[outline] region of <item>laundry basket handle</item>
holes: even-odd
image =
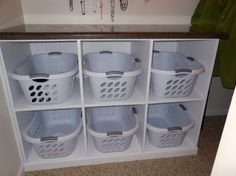
[[[107,78],[110,79],[118,79],[122,77],[124,73],[125,72],[119,71],[109,71],[105,73]]]
[[[47,82],[49,78],[49,74],[41,73],[37,73],[35,74],[31,74],[30,77],[33,81],[38,82]]]
[[[58,139],[58,137],[56,136],[47,136],[49,137],[43,137],[39,139],[41,140],[39,141],[44,142],[57,141]]]
[[[183,104],[179,104],[179,107],[181,107],[183,111],[186,111],[187,109]]]
[[[121,131],[110,131],[112,132],[107,132],[106,135],[109,136],[115,136],[122,135],[124,133]]]
[[[58,55],[62,55],[62,52],[56,51],[52,52],[49,52],[48,54],[49,56]]]
[[[176,73],[175,76],[178,77],[183,77],[188,75],[193,71],[189,69],[176,69],[175,72]]]
[[[123,132],[124,131],[109,131],[111,132],[107,132],[106,135],[109,136],[115,136],[126,135],[131,132],[126,133],[128,132],[127,131]],[[135,131],[137,129],[139,125],[138,124],[137,116],[135,115],[137,115],[137,111],[135,107],[131,107],[133,108],[131,109],[133,113],[136,117],[136,122],[137,122],[135,127],[134,128]]]
[[[176,127],[178,126],[174,127],[170,127],[166,129],[169,131],[171,131],[182,130],[182,127]]]
[[[101,51],[98,53],[103,54],[112,54],[112,51]]]
[[[153,53],[157,53],[157,54],[161,52],[157,50],[153,50]]]
[[[134,60],[136,63],[140,63],[142,61],[138,58],[134,58]]]
[[[195,59],[191,57],[189,57],[185,58],[191,61],[195,61]]]
[[[137,111],[135,107],[132,107],[132,110],[133,114],[137,115]]]

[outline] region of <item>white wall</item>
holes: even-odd
[[[228,111],[233,93],[233,89],[227,89],[223,88],[221,81],[219,77],[214,77],[216,78],[213,78],[211,83],[209,95],[207,104],[206,115],[209,116],[226,115]]]
[[[23,19],[23,14],[21,5],[21,1],[19,0],[0,0],[0,29],[5,28],[6,28],[18,25],[23,24],[24,20]]]
[[[211,176],[235,176],[236,174],[236,167],[235,169],[236,163],[236,149],[235,151],[236,145],[236,139],[235,141],[236,128],[236,91],[233,96],[232,102],[230,106],[229,112],[227,117],[222,135],[216,157],[213,167],[212,171]]]
[[[99,4],[100,0],[94,0],[97,1],[97,13],[93,14],[93,0],[86,0],[86,15],[82,16],[80,12],[80,0],[74,0],[74,11],[72,12],[69,11],[69,0],[21,0],[24,13],[25,23],[30,24],[96,24],[108,24],[112,23],[110,17],[110,0],[103,0],[104,6],[104,13],[103,20],[100,19],[100,13]],[[113,24],[190,24],[190,20],[194,10],[199,0],[129,0],[129,5],[127,11],[124,12],[120,10],[119,4],[119,0],[116,0],[115,16],[115,20]]]

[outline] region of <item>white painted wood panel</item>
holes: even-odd
[[[209,95],[206,108],[206,116],[223,116],[227,115],[231,100],[234,90],[235,89],[227,89],[223,87],[220,77],[213,77],[211,83],[210,88]]]
[[[0,98],[1,96],[0,105],[0,142],[0,164],[0,175],[3,176],[20,176],[21,172],[23,172],[23,162],[21,159],[20,150],[19,150],[15,132],[14,131],[14,126],[11,118],[9,105],[8,104],[6,100],[6,93],[5,89],[3,85],[4,85],[2,74],[0,76]],[[1,56],[1,49],[0,52],[0,59],[2,59]],[[2,70],[2,66],[0,63],[0,67]]]
[[[235,91],[232,99],[229,111],[225,125],[220,142],[216,157],[211,174],[211,176],[220,176],[224,175],[231,176],[235,176],[236,174],[236,168],[235,170],[236,163],[236,159],[235,154],[236,156],[236,149],[235,151],[236,145],[235,137],[236,131],[236,91]]]

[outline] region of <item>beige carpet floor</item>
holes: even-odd
[[[204,121],[202,130],[200,135],[199,144],[199,151],[197,155],[171,158],[137,161],[127,162],[106,164],[90,166],[86,166],[69,168],[56,169],[39,171],[31,172],[27,172],[25,176],[208,176],[210,175],[213,164],[221,135],[225,120],[225,117],[207,117]]]

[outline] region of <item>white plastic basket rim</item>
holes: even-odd
[[[38,113],[37,111],[34,115],[34,116],[30,123],[27,127],[24,132],[24,136],[23,134],[25,140],[30,143],[35,144],[40,144],[44,142],[49,142],[47,141],[41,141],[41,138],[36,138],[30,137],[27,133],[29,129],[32,125],[36,119],[37,117],[38,119],[37,114]],[[68,141],[72,139],[77,136],[80,132],[82,128],[82,122],[81,117],[79,123],[79,124],[75,131],[70,134],[66,135],[67,136],[58,137],[56,141],[54,142],[61,142]],[[45,137],[47,137],[46,135]]]
[[[136,113],[133,113],[133,114],[135,121],[135,127],[130,130],[126,131],[122,131],[122,135],[118,135],[124,137],[129,136],[135,134],[139,126],[139,123],[138,118]],[[95,131],[90,128],[90,122],[91,124],[90,117],[87,124],[87,130],[90,135],[95,137],[98,138],[103,138],[108,137],[107,134],[108,133],[100,133]],[[115,133],[114,135],[110,135],[112,136],[116,136]]]
[[[120,52],[105,51],[102,51],[98,52],[92,52],[85,55],[85,61],[88,57],[88,59],[91,59],[90,56],[94,56],[95,58],[93,59],[96,59],[95,55],[96,56],[101,56],[101,53],[108,54],[113,54],[114,57],[118,55],[122,58],[123,55],[126,59],[124,60],[131,61],[136,64],[134,66],[133,64],[132,70],[122,71],[119,69],[116,70],[115,68],[110,70],[104,71],[96,71],[92,70],[89,68],[87,68],[86,63],[83,70],[83,73],[88,76],[95,77],[108,77],[112,76],[123,77],[127,77],[136,76],[142,73],[142,71],[140,61],[138,58],[136,58],[129,54]],[[115,73],[108,76],[106,73],[108,72],[120,72],[120,74],[115,74]]]
[[[35,75],[36,75],[36,78],[34,79],[59,79],[69,77],[78,73],[78,66],[77,64],[73,64],[72,67],[68,68],[67,71],[56,73],[52,73],[38,72],[38,70],[35,74],[31,75],[30,73],[17,73],[17,69],[18,71],[22,69],[24,70],[29,68],[27,67],[31,67],[32,70],[32,65],[34,62],[33,61],[40,59],[36,57],[42,57],[44,60],[46,56],[49,57],[47,60],[50,60],[51,55],[57,55],[58,53],[61,58],[58,59],[63,59],[63,57],[70,56],[71,56],[69,61],[70,61],[73,63],[78,63],[77,55],[73,53],[51,52],[48,53],[38,54],[33,55],[30,57],[28,57],[26,61],[21,65],[16,68],[12,74],[11,72],[11,77],[16,80],[29,80],[33,79],[31,77]],[[40,77],[37,75],[41,75]]]
[[[172,131],[187,131],[193,127],[194,125],[193,121],[190,122],[192,123],[188,123],[190,124],[183,127],[174,127],[173,126],[173,130],[168,130],[168,128],[161,128],[155,127],[148,123],[147,124],[147,129],[148,129],[154,132],[160,133],[164,133]],[[182,128],[180,129],[174,129],[175,128]]]
[[[51,80],[55,79],[59,79],[63,78],[70,77],[78,73],[78,69],[77,65],[74,69],[68,72],[56,74],[52,74],[48,75],[47,79]],[[18,80],[31,80],[33,79],[29,76],[31,75],[21,75],[14,73],[12,73],[11,76],[13,79]]]
[[[198,61],[194,60],[195,63],[199,65],[199,68],[191,69],[191,72],[184,72],[184,71],[181,73],[182,72],[178,73],[175,73],[177,72],[173,69],[174,70],[168,70],[155,68],[152,66],[151,72],[159,74],[171,75],[175,75],[186,73],[184,74],[192,74],[192,75],[196,74],[200,74],[204,72],[205,71],[205,67],[200,63]],[[153,55],[158,55],[160,53],[167,54],[171,54],[176,55],[180,57],[182,58],[180,59],[184,59],[189,58],[184,55],[179,53],[168,51],[155,51],[154,50]],[[152,58],[155,59],[157,58]]]
[[[180,74],[193,75],[201,74],[201,73],[205,72],[205,67],[200,67],[199,69],[195,69],[190,72],[183,72],[177,73],[173,70],[174,71],[170,71],[160,70],[152,68],[151,71],[153,73],[165,75],[176,75]]]
[[[147,129],[148,129],[155,132],[160,133],[164,133],[172,131],[187,131],[193,127],[194,125],[194,123],[188,112],[185,112],[189,115],[188,116],[184,118],[187,118],[189,120],[189,124],[188,124],[184,126],[174,126],[167,128],[162,128],[154,126],[147,122]],[[184,112],[185,111],[187,110],[180,110]]]
[[[139,67],[137,70],[133,71],[123,72],[123,74],[115,74],[113,75],[113,74],[109,76],[115,76],[125,77],[129,77],[136,76],[142,73],[142,69]],[[109,77],[106,73],[102,73],[94,72],[84,68],[83,71],[84,74],[88,76],[95,77]]]

